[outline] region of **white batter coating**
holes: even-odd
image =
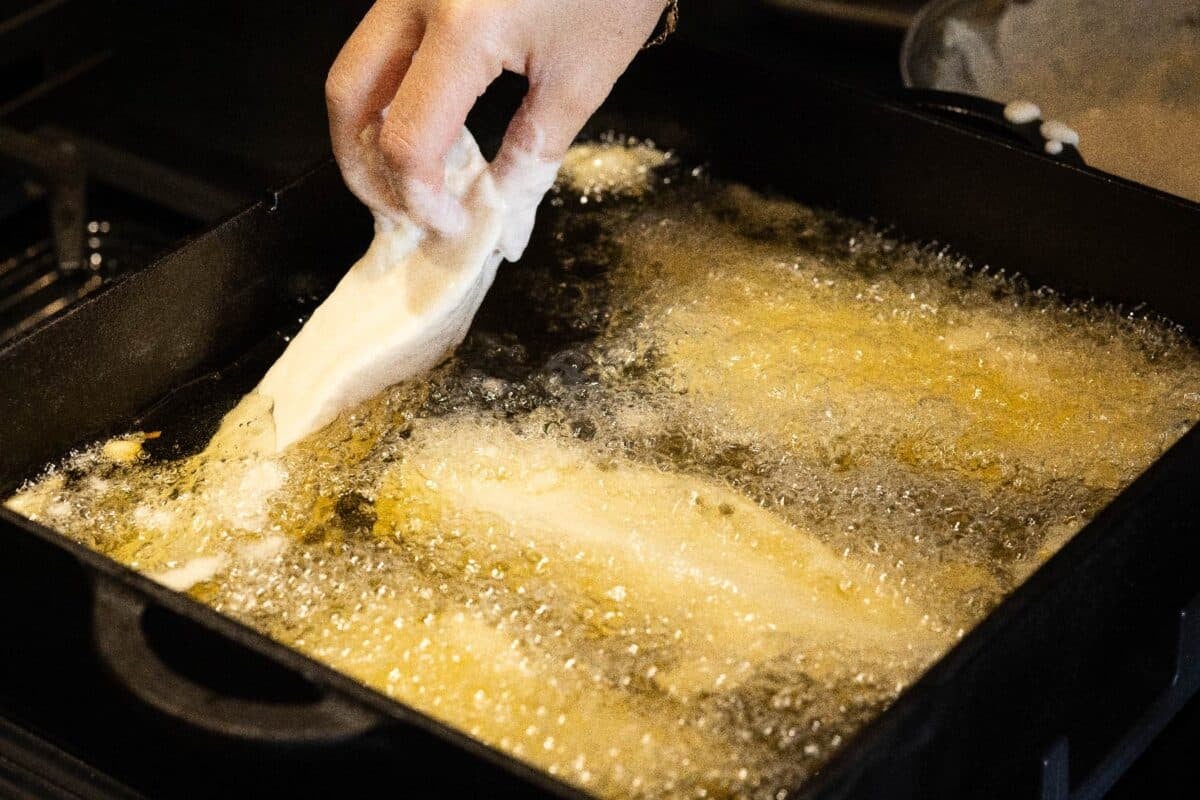
[[[1059,120],[1052,119],[1044,122],[1040,127],[1040,131],[1043,136],[1048,139],[1057,140],[1065,144],[1076,146],[1080,145],[1080,137],[1079,133],[1065,123]]]
[[[462,341],[502,259],[518,260],[528,241],[539,201],[552,184],[559,166],[528,154],[509,159],[503,179],[498,181],[466,128],[447,157],[445,187],[467,210],[465,230],[452,237],[435,237],[406,219],[395,221],[376,218],[376,235],[369,248],[310,319],[254,391],[227,419],[225,428],[244,427],[248,408],[262,408],[264,399],[271,405],[274,431],[261,430],[250,449],[275,453],[331,422],[343,410],[372,397],[389,386],[421,374],[438,364]]]
[[[1041,118],[1041,110],[1035,103],[1022,99],[1012,101],[1005,105],[1003,113],[1006,120],[1015,124],[1026,124]]]

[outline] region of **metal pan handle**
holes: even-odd
[[[169,665],[145,631],[145,618],[150,606],[144,598],[112,580],[98,576],[94,585],[93,636],[97,653],[108,670],[130,692],[149,707],[210,734],[274,745],[324,744],[353,739],[380,725],[382,719],[375,713],[344,698],[305,681],[304,699],[263,700],[231,693],[228,688],[209,686]]]
[[[900,95],[901,102],[906,106],[930,113],[971,129],[1026,147],[1031,150],[1044,154],[1047,141],[1040,132],[1040,120],[1022,124],[1010,122],[1004,117],[1004,106],[997,102],[966,94],[930,89],[906,88]],[[1085,163],[1077,148],[1065,143],[1060,153],[1052,156],[1058,160],[1082,167]]]
[[[1178,614],[1173,671],[1167,685],[1155,700],[1148,704],[1141,716],[1129,726],[1105,754],[1081,777],[1072,773],[1082,772],[1079,765],[1073,765],[1069,739],[1065,736],[1054,739],[1042,760],[1040,800],[1085,800],[1106,796],[1120,778],[1146,750],[1173,718],[1200,690],[1200,595],[1196,595]]]

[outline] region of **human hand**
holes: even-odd
[[[331,68],[326,86],[333,150],[350,189],[379,216],[394,219],[404,215],[445,235],[463,229],[466,211],[442,186],[445,160],[477,98],[504,69],[527,76],[530,89],[511,122],[493,166],[498,178],[532,157],[556,164],[652,32],[665,7],[665,0],[377,0],[349,40]]]

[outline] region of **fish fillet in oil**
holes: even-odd
[[[177,457],[152,435],[132,434],[70,454],[23,487],[7,505],[508,754],[596,795],[616,798],[787,797],[1193,424],[1200,413],[1200,355],[1190,338],[1162,320],[1062,298],[966,265],[945,250],[904,244],[866,225],[710,180],[647,144],[614,138],[572,152],[524,261],[503,269],[456,355],[424,377],[386,389],[283,450],[256,445],[271,431],[270,398],[251,395],[205,452]]]
[[[1034,463],[1050,477],[1073,477],[1107,489],[1120,485],[1130,462],[1148,463],[1181,433],[1144,412],[1143,398],[1171,391],[1179,378],[1172,372],[1137,367],[1139,342],[1098,338],[1085,325],[1057,327],[1057,346],[1045,346],[1046,321],[1008,309],[1020,296],[982,304],[974,297],[966,306],[948,284],[882,270],[869,282],[849,280],[815,254],[795,253],[745,234],[759,225],[782,229],[806,218],[792,203],[766,203],[738,186],[722,193],[717,201],[733,221],[706,226],[646,226],[621,241],[628,270],[620,281],[619,304],[637,318],[633,346],[658,357],[690,413],[745,432],[748,439],[790,442],[801,449],[838,433],[856,440],[864,456],[893,458],[929,469],[948,469],[977,480],[997,482]],[[1101,363],[1109,352],[1134,369],[1080,374],[1080,352]],[[670,299],[663,304],[638,304],[648,294]],[[708,263],[698,268],[693,253],[709,253]],[[1053,440],[1072,446],[1047,447]]]
[[[869,580],[863,566],[834,553],[817,539],[719,483],[694,476],[673,474],[615,459],[597,462],[582,448],[539,437],[523,438],[502,425],[450,423],[422,431],[399,465],[385,476],[379,492],[377,532],[402,537],[410,547],[433,534],[429,546],[446,547],[443,531],[460,531],[455,545],[463,548],[463,557],[536,564],[533,575],[556,586],[576,609],[613,608],[613,618],[593,614],[581,623],[636,625],[646,637],[663,639],[671,664],[655,674],[654,682],[670,693],[685,696],[733,683],[763,661],[800,645],[833,644],[871,656],[901,650],[933,637],[922,627],[922,615],[895,587]]]

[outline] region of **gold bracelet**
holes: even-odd
[[[662,15],[659,23],[656,27],[657,33],[641,48],[644,50],[662,44],[676,29],[679,17],[679,0],[669,0]]]

